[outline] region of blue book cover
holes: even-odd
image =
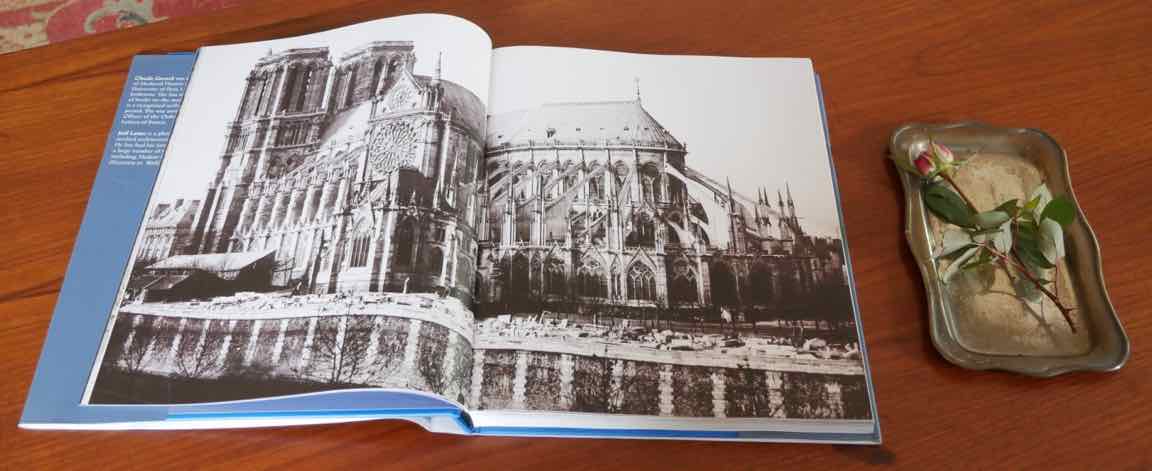
[[[274,426],[393,418],[413,421],[432,431],[461,434],[857,443],[879,443],[880,434],[830,150],[819,81],[809,60],[640,55],[566,48],[492,47],[486,32],[467,21],[443,15],[410,15],[294,38],[200,49],[194,54],[141,55],[132,63],[20,425],[48,429],[158,429]]]

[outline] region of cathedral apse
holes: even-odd
[[[847,294],[840,240],[806,234],[790,189],[755,188],[749,195],[734,190],[729,182],[702,174],[691,167],[688,149],[645,109],[638,95],[635,100],[545,104],[531,109],[494,116],[488,129],[483,192],[480,196],[486,208],[479,223],[481,275],[478,284],[484,316],[546,309],[574,312],[661,312],[678,318],[720,320],[722,316],[736,316],[750,322],[787,316],[808,307],[809,296],[827,288]]]

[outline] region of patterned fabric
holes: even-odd
[[[170,18],[237,5],[244,0],[0,0],[0,53],[10,52],[65,40],[89,34],[98,33],[131,27]]]

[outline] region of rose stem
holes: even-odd
[[[1018,264],[1003,253],[989,246],[983,246],[991,253],[1001,259],[1002,261],[1011,265],[1019,271],[1043,293],[1052,300],[1055,305],[1062,314],[1069,326],[1072,332],[1076,333],[1076,328],[1074,323],[1069,314],[1071,310],[1062,304],[1056,295],[1043,286],[1030,272],[1026,267]]]

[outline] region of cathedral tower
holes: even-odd
[[[298,147],[313,143],[319,138],[323,122],[318,116],[323,110],[330,65],[327,48],[305,48],[289,50],[261,58],[250,73],[234,119],[228,126],[228,132],[218,171],[211,184],[198,221],[191,251],[201,253],[232,251],[233,232],[247,209],[249,214],[257,208],[247,208],[250,194],[259,194],[262,180],[280,175],[300,161]]]

